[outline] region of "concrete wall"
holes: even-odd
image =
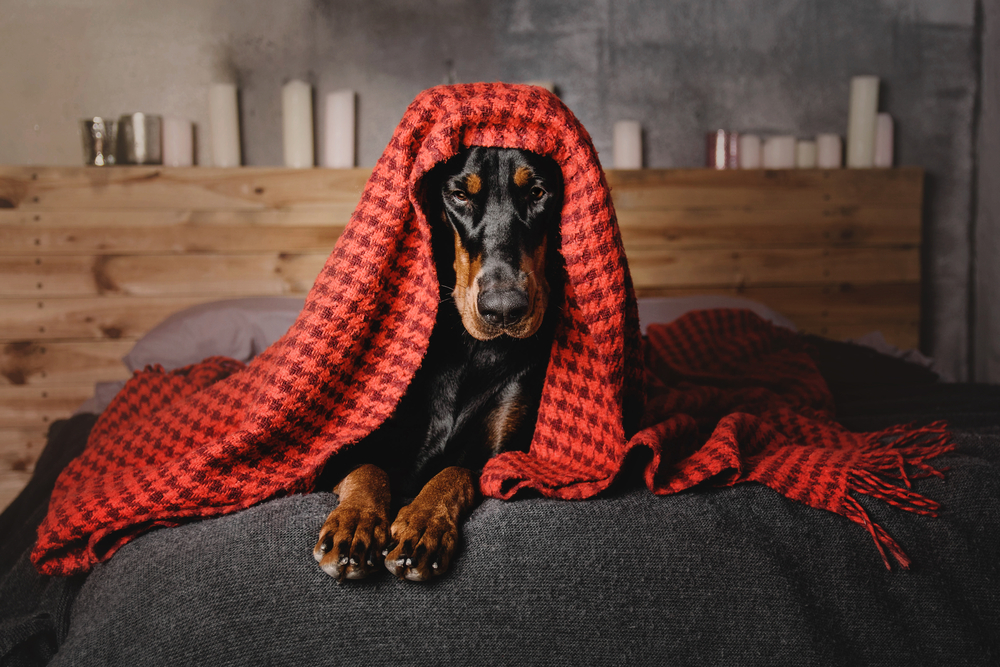
[[[351,87],[359,92],[359,162],[374,164],[407,104],[421,89],[449,80],[555,80],[562,97],[590,131],[602,155],[610,156],[612,123],[625,118],[640,120],[646,129],[647,167],[701,166],[704,131],[715,128],[811,135],[821,131],[846,131],[849,76],[870,72],[883,78],[882,109],[896,116],[898,162],[927,168],[924,328],[921,342],[956,378],[966,378],[974,365],[969,341],[996,338],[998,322],[974,319],[971,277],[979,52],[983,13],[976,0],[775,0],[750,4],[741,0],[491,0],[369,0],[361,4],[344,0],[176,0],[152,4],[117,0],[0,0],[0,163],[75,164],[82,158],[76,126],[78,118],[138,110],[187,116],[207,133],[206,85],[230,77],[240,82],[245,163],[253,165],[281,164],[280,87],[290,77],[305,77],[315,84],[319,101],[327,91]],[[997,354],[991,343],[975,344],[977,354]],[[198,160],[210,164],[206,141],[202,140]]]
[[[982,30],[980,111],[977,132],[977,154],[978,186],[975,192],[977,207],[974,238],[974,323],[973,377],[981,381],[1000,382],[1000,260],[1000,149],[1000,2],[983,2],[981,16]]]

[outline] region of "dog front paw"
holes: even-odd
[[[313,554],[321,569],[340,582],[346,579],[362,579],[381,567],[387,539],[387,517],[376,510],[342,505],[330,513],[320,532]]]
[[[392,544],[385,552],[385,566],[394,576],[412,581],[427,581],[445,572],[457,547],[459,530],[456,520],[449,512],[436,508],[423,507],[416,502],[401,509],[390,529]]]

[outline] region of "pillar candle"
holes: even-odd
[[[615,169],[642,169],[642,132],[640,123],[636,121],[619,121],[614,124],[613,137],[613,163]]]
[[[738,160],[740,169],[756,169],[760,168],[762,163],[761,148],[761,141],[759,136],[750,134],[741,134],[739,137]]]
[[[237,88],[235,84],[217,83],[211,85],[209,89],[209,117],[210,133],[213,164],[218,167],[234,167],[241,165],[241,156],[238,107],[237,98]]]
[[[312,98],[312,88],[308,83],[298,80],[292,80],[282,88],[282,110],[284,161],[286,167],[299,168],[313,167],[314,161]]]
[[[890,114],[886,113],[878,113],[876,122],[875,145],[873,163],[875,167],[889,168],[893,166],[894,155],[893,132],[894,134],[893,120]]]
[[[739,138],[738,133],[720,130],[706,134],[706,167],[718,169],[730,169],[738,167]]]
[[[181,118],[168,116],[163,118],[162,133],[163,144],[162,149],[162,163],[167,166],[181,167],[193,165],[193,128],[191,122]]]
[[[796,153],[795,164],[796,168],[802,168],[809,169],[816,168],[817,164],[817,146],[815,141],[807,140],[801,140],[796,143]]]
[[[825,133],[817,135],[816,141],[817,147],[817,167],[825,169],[830,169],[841,168],[842,164],[842,146],[841,137],[836,134]]]
[[[774,136],[766,139],[764,143],[762,154],[764,168],[771,169],[787,169],[795,167],[796,147],[796,141],[794,136]]]
[[[354,90],[340,90],[327,95],[324,114],[324,128],[325,132],[324,143],[323,166],[334,168],[350,168],[356,165],[356,128],[355,105],[356,96]]]
[[[874,166],[874,153],[879,80],[876,76],[856,76],[851,79],[849,116],[847,140],[847,166],[853,168],[867,168]]]

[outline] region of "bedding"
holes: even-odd
[[[940,458],[948,478],[915,480],[914,489],[942,502],[941,517],[931,520],[860,499],[872,516],[903,544],[916,565],[908,572],[888,571],[873,557],[870,539],[843,518],[802,506],[756,484],[660,497],[651,495],[633,480],[596,499],[571,503],[535,498],[506,502],[487,499],[470,517],[462,537],[462,556],[449,576],[429,586],[414,587],[385,575],[357,585],[338,585],[316,568],[309,557],[313,537],[337,499],[327,492],[273,500],[233,515],[144,534],[86,577],[39,576],[28,557],[33,531],[11,532],[15,519],[28,526],[44,512],[44,493],[7,510],[0,521],[6,555],[18,541],[21,553],[0,581],[0,664],[145,665],[206,664],[352,664],[384,661],[387,655],[404,656],[407,664],[484,664],[560,664],[736,664],[995,664],[1000,655],[1000,566],[1000,387],[938,383],[894,359],[879,354],[878,389],[865,398],[854,382],[841,382],[847,402],[837,401],[841,422],[866,430],[882,428],[903,418],[950,419],[956,450]],[[83,445],[94,417],[79,415],[54,427],[32,484],[49,479]],[[863,367],[872,360],[864,348],[830,344],[820,354],[825,368]]]
[[[30,486],[0,518],[0,664],[278,664],[383,661],[386,655],[406,655],[408,664],[468,664],[488,655],[492,664],[643,664],[669,658],[679,663],[761,662],[791,664],[990,664],[1000,657],[1000,593],[994,583],[1000,578],[1000,387],[941,383],[928,369],[860,346],[810,337],[811,355],[833,392],[839,421],[855,430],[874,431],[902,422],[949,420],[957,448],[939,459],[948,477],[914,480],[914,490],[942,503],[940,518],[928,519],[860,498],[859,502],[902,544],[915,565],[908,573],[888,572],[873,554],[870,538],[843,518],[802,506],[755,484],[658,497],[642,489],[634,472],[601,497],[575,504],[529,497],[510,502],[487,500],[469,517],[455,571],[438,583],[414,588],[384,575],[370,582],[339,586],[311,561],[312,538],[337,499],[329,492],[275,499],[230,516],[147,533],[85,577],[39,576],[27,555],[57,473],[82,449],[96,416],[85,413],[55,424]],[[289,326],[300,301],[227,301],[214,319],[211,308],[178,314],[135,345],[136,354],[183,351],[193,340],[207,355],[238,353],[230,327],[283,317]],[[692,307],[721,305],[712,299],[639,305],[639,313],[671,319]]]

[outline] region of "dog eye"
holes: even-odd
[[[462,202],[468,201],[468,196],[464,191],[460,190],[453,190],[451,193],[452,197]]]
[[[530,195],[533,200],[537,201],[543,198],[547,193],[543,188],[536,186],[531,188]]]

